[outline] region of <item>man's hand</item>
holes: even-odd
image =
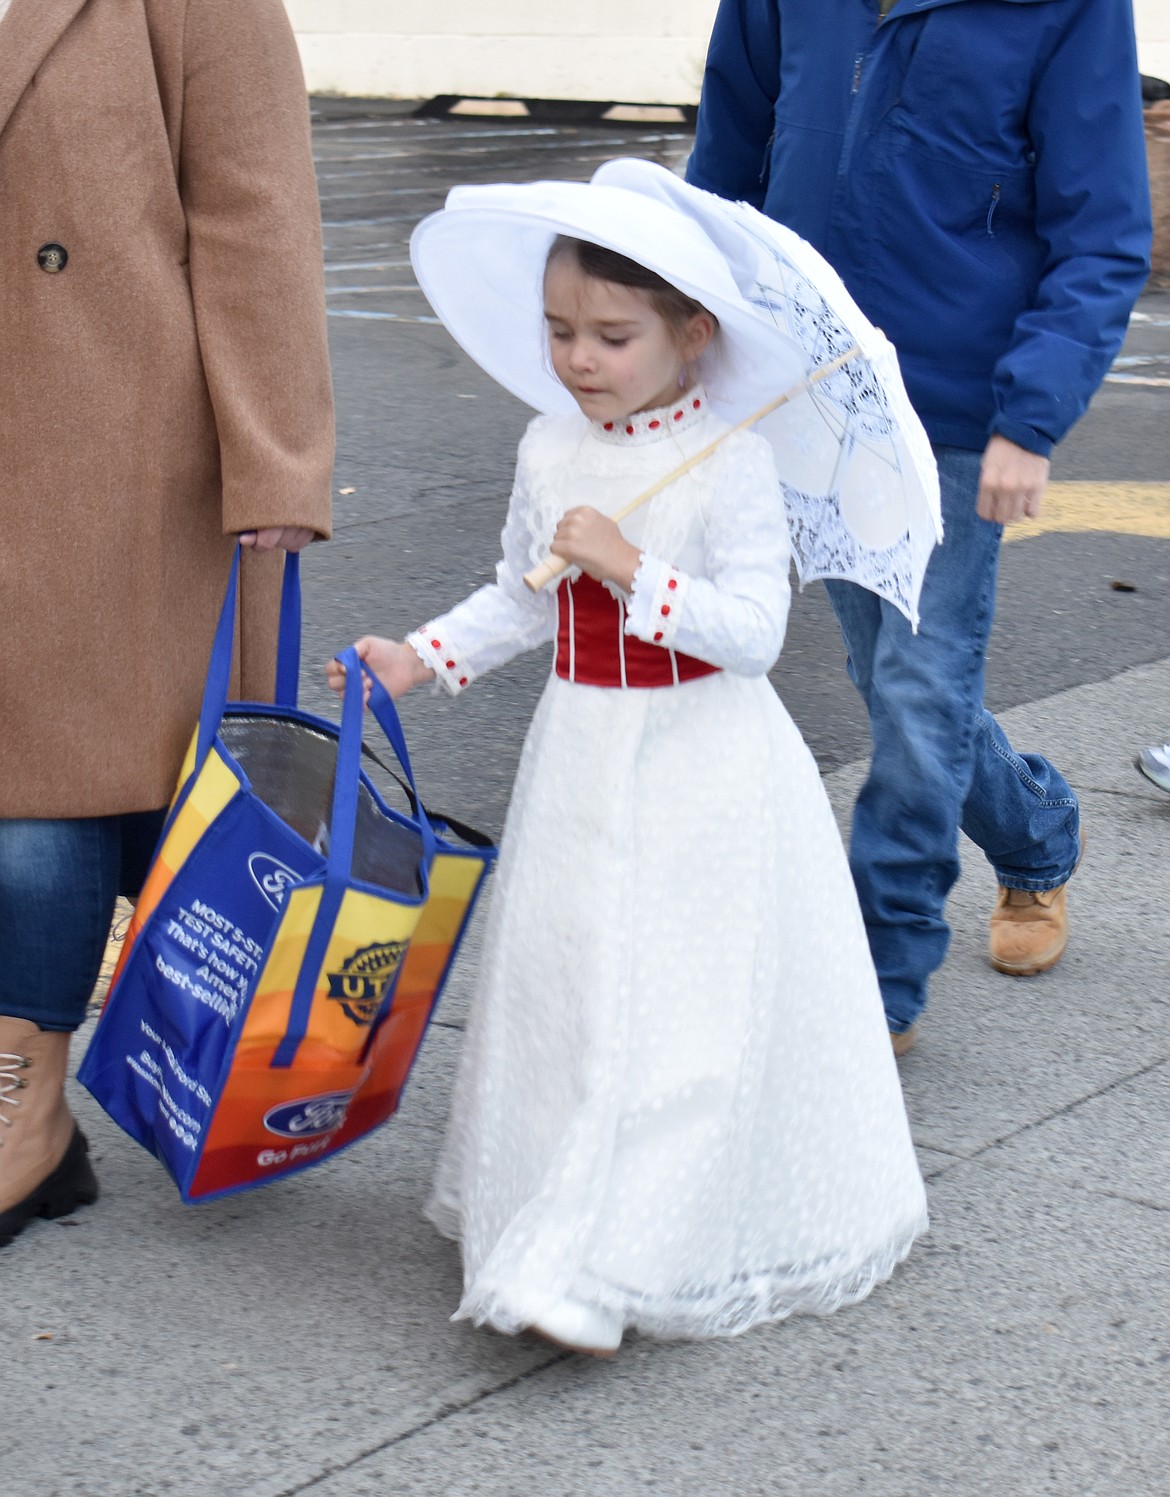
[[[1001,524],[1008,524],[1026,517],[1035,518],[1039,516],[1050,470],[1050,460],[1020,447],[999,434],[990,438],[983,455],[976,508],[979,518]]]
[[[318,533],[311,528],[301,527],[270,527],[241,533],[239,537],[241,546],[253,548],[260,552],[270,552],[278,548],[291,552],[298,552],[315,539]]]
[[[627,592],[631,589],[641,558],[641,552],[623,537],[617,523],[594,508],[583,506],[568,511],[559,522],[550,547],[551,553],[579,567],[597,581],[611,581]]]

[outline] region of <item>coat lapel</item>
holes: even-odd
[[[15,107],[39,67],[78,13],[91,0],[14,0],[0,30],[0,135],[4,131]]]

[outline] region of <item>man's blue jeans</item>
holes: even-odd
[[[163,811],[78,819],[0,819],[0,1015],[29,1020],[48,1030],[69,1031],[80,1026],[99,971],[117,894],[137,895],[166,815]]]
[[[1073,791],[1055,768],[1039,755],[1017,754],[983,703],[985,653],[993,619],[1001,527],[979,519],[975,510],[981,454],[967,449],[938,448],[945,540],[931,557],[922,591],[918,635],[894,606],[852,583],[827,583],[849,655],[849,671],[868,708],[872,735],[872,765],[854,809],[850,861],[891,1030],[906,1030],[925,1006],[929,976],[943,961],[949,941],[944,905],[959,872],[957,831],[961,828],[984,852],[1005,887],[1043,891],[1061,885],[1072,875],[1079,853],[1079,807]]]

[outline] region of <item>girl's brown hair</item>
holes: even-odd
[[[555,238],[549,252],[546,265],[550,265],[558,258],[570,258],[587,276],[622,286],[649,292],[651,304],[679,340],[694,316],[701,314],[711,316],[717,330],[719,322],[702,304],[688,296],[656,273],[625,256],[599,245],[562,234]]]

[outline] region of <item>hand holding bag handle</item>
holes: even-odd
[[[369,705],[406,776],[423,844],[425,866],[429,866],[435,852],[435,834],[418,796],[405,739],[394,704],[379,681],[368,672],[352,648],[337,657],[348,668],[334,793],[331,866],[337,853],[338,811],[342,811],[342,825],[348,825],[344,868],[339,877],[350,878],[361,752],[361,693],[351,702],[350,685],[355,682],[360,689],[363,670],[369,675],[371,686]],[[217,736],[227,706],[233,651],[241,549],[237,543],[213,643],[200,715],[193,782]],[[301,629],[301,597],[299,579],[299,556],[288,552],[282,592],[275,706],[296,709]],[[342,805],[338,798],[349,786]]]
[[[337,657],[345,669],[345,684],[330,827],[330,847],[321,899],[305,951],[292,1000],[287,1031],[273,1058],[273,1066],[290,1067],[307,1030],[314,996],[329,943],[346,890],[350,886],[359,789],[363,701],[363,665],[352,646]],[[371,676],[370,706],[405,775],[413,797],[421,843],[420,882],[425,900],[428,873],[436,851],[436,838],[418,794],[404,736],[394,704],[379,682]]]

